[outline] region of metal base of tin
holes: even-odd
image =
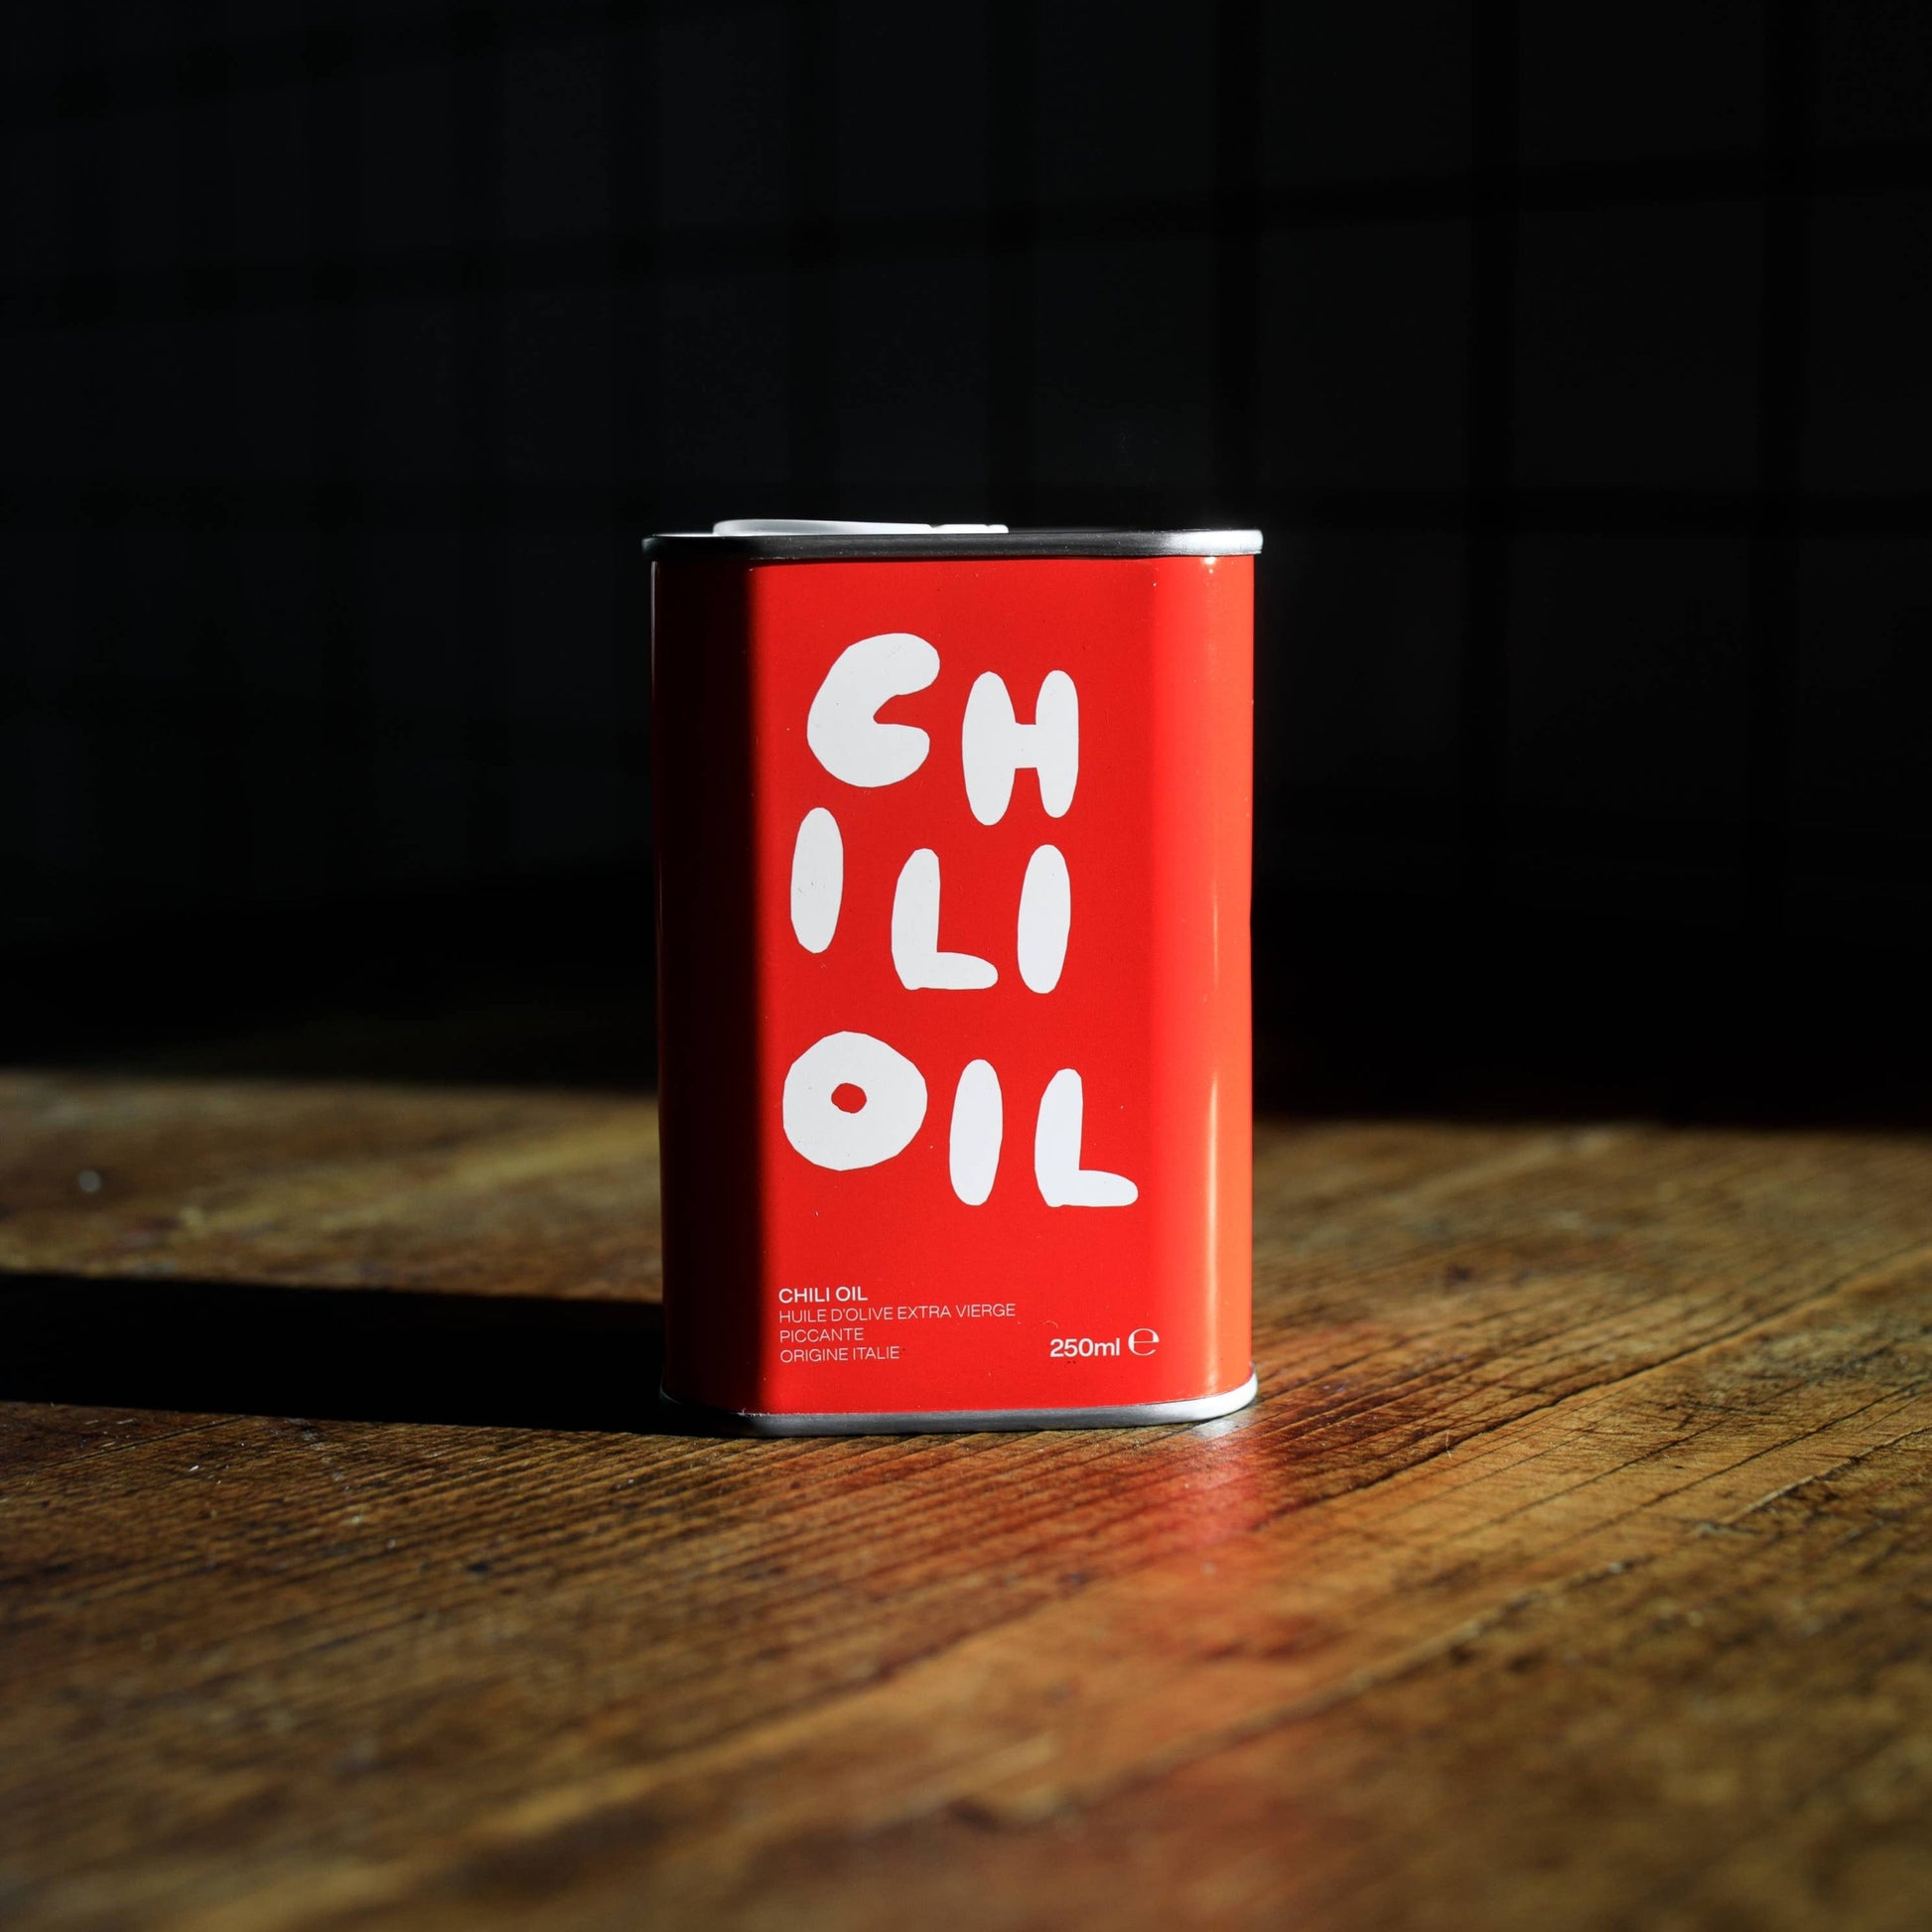
[[[660,1389],[660,1400],[675,1412],[733,1434],[770,1438],[841,1435],[881,1435],[1116,1428],[1199,1423],[1237,1412],[1255,1401],[1258,1379],[1252,1370],[1244,1383],[1227,1392],[1182,1400],[1091,1408],[834,1414],[787,1414],[725,1411],[681,1402]]]

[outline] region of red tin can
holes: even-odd
[[[1108,1425],[1202,1420],[1250,1402],[1251,1080],[1250,978],[1253,531],[1039,531],[908,526],[746,524],[650,539],[667,1396],[771,1434]]]

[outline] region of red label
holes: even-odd
[[[748,1009],[675,1012],[666,970],[666,1133],[739,1108],[740,1198],[712,1182],[686,1212],[741,1212],[757,1224],[751,1279],[677,1280],[694,1228],[674,1251],[667,1292],[739,1297],[738,1320],[707,1326],[707,1349],[736,1345],[756,1361],[756,1394],[730,1405],[797,1413],[1072,1408],[1185,1398],[1233,1388],[1247,1375],[1247,892],[1250,574],[1246,559],[771,566],[744,573],[751,980]],[[699,1098],[703,1055],[681,1029],[750,1028],[750,1091]],[[659,756],[676,727],[661,659],[681,645],[660,606]],[[672,1392],[707,1400],[704,1364],[679,1362],[673,1323]],[[667,946],[706,914],[666,889]],[[663,838],[676,837],[680,808],[659,774]]]

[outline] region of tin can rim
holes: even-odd
[[[800,533],[667,532],[645,537],[642,548],[648,560],[707,557],[768,562],[871,561],[1017,558],[1047,559],[1111,559],[1255,555],[1263,548],[1259,529],[1172,529],[1043,528],[994,531],[927,530],[888,533],[853,531]]]
[[[1007,1432],[1189,1425],[1220,1419],[1254,1404],[1258,1393],[1258,1375],[1252,1365],[1245,1380],[1234,1388],[1197,1397],[1087,1407],[1024,1408],[984,1411],[828,1412],[824,1413],[732,1411],[682,1400],[660,1385],[659,1400],[667,1414],[697,1427],[731,1435],[772,1437]]]

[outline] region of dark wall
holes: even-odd
[[[1261,999],[1291,1084],[1380,1039],[1404,1065],[1448,1051],[1562,1068],[1825,1001],[1912,1018],[1932,923],[1932,11],[1917,3],[1302,1],[1289,5],[733,4],[43,5],[10,15],[6,44],[0,850],[10,1036],[24,1052],[163,1039],[334,1007],[555,1000],[558,975],[641,972],[648,842],[643,533],[740,513],[1262,525],[1258,860]]]

